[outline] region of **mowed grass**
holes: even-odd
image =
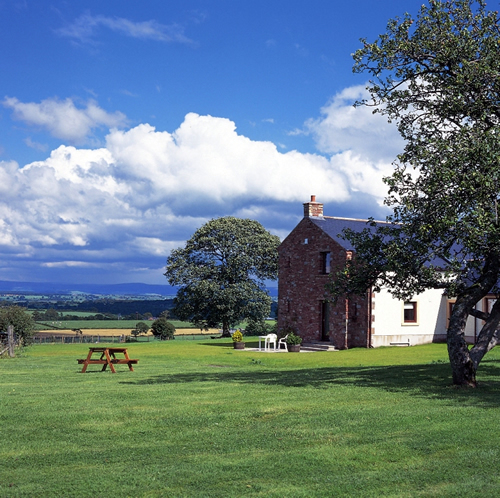
[[[497,496],[499,487],[500,351],[493,350],[480,366],[478,390],[453,389],[444,345],[317,353],[279,354],[234,351],[229,340],[194,340],[129,344],[130,357],[140,359],[133,373],[120,364],[117,375],[100,371],[99,366],[88,367],[93,371],[82,375],[75,359],[84,357],[88,350],[86,345],[41,345],[30,348],[21,357],[0,360],[0,496],[44,496],[223,497],[256,496],[274,497],[387,496]],[[246,338],[247,346],[256,344]]]

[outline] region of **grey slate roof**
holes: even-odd
[[[333,217],[323,216],[325,217],[310,217],[309,219],[342,247],[346,250],[353,250],[351,243],[340,236],[343,230],[347,228],[357,232],[359,232],[366,228],[372,228],[366,220]],[[383,224],[386,222],[377,221],[376,224]]]

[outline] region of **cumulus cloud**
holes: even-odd
[[[288,201],[303,199],[304,191],[316,191],[325,198],[332,199],[331,184],[337,185],[337,198],[344,201],[349,195],[344,179],[331,166],[328,159],[320,155],[304,154],[294,151],[282,154],[272,142],[254,141],[236,133],[235,123],[225,118],[217,118],[189,113],[174,134],[156,131],[152,126],[143,124],[128,131],[113,130],[106,138],[107,149],[120,166],[118,174],[137,185],[136,195],[142,202],[154,204],[165,196],[172,196],[174,204],[178,205],[188,200],[201,199],[212,202],[222,202],[233,199],[264,199],[269,198]]]
[[[52,136],[78,144],[83,143],[94,129],[102,127],[110,128],[123,126],[126,122],[126,116],[120,112],[109,113],[104,110],[93,100],[88,101],[83,108],[77,108],[72,99],[60,100],[56,98],[45,99],[39,103],[32,102],[24,103],[13,97],[6,97],[2,102],[5,107],[12,109],[14,119],[46,129]]]
[[[349,150],[366,159],[384,160],[392,162],[403,148],[403,144],[395,126],[388,123],[386,118],[378,114],[373,114],[373,108],[365,106],[357,107],[352,106],[354,102],[368,97],[368,93],[363,85],[346,88],[337,94],[322,108],[320,117],[306,121],[305,126],[305,132],[312,135],[319,151],[329,154],[341,153]]]
[[[390,157],[396,145],[393,130],[378,128],[386,125],[363,109],[352,110],[347,101],[359,90],[351,90],[337,96],[324,107],[320,118],[306,122],[305,131],[313,135],[322,153],[281,152],[272,142],[255,141],[237,133],[235,123],[228,119],[189,113],[174,132],[161,131],[148,124],[141,124],[128,130],[112,129],[107,133],[104,147],[91,149],[62,144],[46,158],[21,167],[15,162],[0,162],[0,255],[14,254],[19,265],[0,266],[0,279],[9,277],[14,272],[28,271],[33,267],[59,272],[96,271],[101,279],[108,272],[135,273],[134,279],[157,274],[159,283],[164,281],[159,270],[170,250],[181,245],[194,231],[211,218],[228,215],[257,219],[276,234],[284,237],[301,216],[302,204],[313,194],[328,206],[327,213],[342,214],[340,207],[362,201],[369,206],[380,204],[387,191],[380,178],[390,172]],[[35,107],[21,116],[27,121],[29,116],[45,115]],[[71,136],[85,136],[94,125],[81,125],[85,131]],[[9,100],[13,108],[18,102]]]
[[[191,44],[194,42],[184,35],[184,26],[174,23],[168,25],[162,24],[154,20],[135,22],[128,19],[116,17],[108,17],[100,15],[92,15],[89,13],[84,13],[72,23],[56,31],[59,35],[78,40],[80,42],[89,42],[96,36],[98,29],[102,27],[129,37],[141,39],[148,39],[156,41],[165,42],[187,44]]]

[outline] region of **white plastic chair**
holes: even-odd
[[[278,348],[279,351],[281,345],[283,345],[285,350],[287,350],[287,345],[286,341],[288,336],[288,334],[280,339],[279,339],[277,348]]]
[[[268,334],[265,339],[265,349],[266,351],[269,347],[270,349],[270,345],[273,344],[273,349],[276,350],[277,342],[277,335],[275,334]]]

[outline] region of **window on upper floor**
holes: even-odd
[[[329,274],[331,271],[331,253],[329,252],[322,252],[321,255],[321,273],[324,274]]]

